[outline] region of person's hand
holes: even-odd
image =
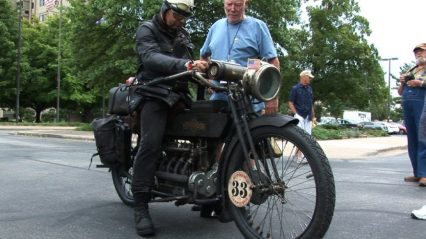
[[[400,78],[400,82],[403,86],[405,83],[405,79],[406,75],[404,74],[400,75],[400,76],[399,80]]]
[[[187,64],[188,71],[189,70],[195,70],[201,72],[205,72],[208,66],[208,62],[203,60],[196,60],[191,63]]]
[[[414,79],[415,80],[411,80],[406,83],[408,85],[406,86],[415,87],[421,87],[423,82],[422,80]]]
[[[276,98],[266,103],[265,114],[266,115],[275,115],[278,111],[278,99]]]

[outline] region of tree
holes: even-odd
[[[41,23],[35,20],[31,23],[25,20],[23,26],[23,39],[22,54],[23,52],[22,63],[21,92],[21,105],[24,107],[29,107],[35,110],[36,114],[36,122],[41,122],[41,112],[45,109],[55,106],[56,98],[56,87],[57,83],[56,79],[57,69],[57,42],[51,39],[56,39],[56,31],[48,25],[50,23]]]
[[[84,111],[90,111],[95,104],[99,106],[108,89],[112,86],[116,85],[127,77],[135,74],[138,64],[135,49],[135,33],[141,21],[150,18],[159,11],[162,1],[146,0],[142,2],[137,0],[126,1],[122,0],[117,1],[109,0],[94,0],[92,1],[71,1],[71,6],[67,11],[66,16],[72,21],[67,30],[69,34],[66,38],[70,51],[70,57],[68,64],[70,70],[65,81],[72,89],[68,96],[69,103],[74,102],[73,106]],[[288,25],[297,20],[297,14],[298,0],[269,1],[254,1],[250,5],[249,14],[264,19],[271,28],[271,33],[280,48],[291,41],[289,32]],[[210,0],[208,1],[197,1],[194,15],[188,22],[188,28],[191,34],[195,48],[196,57],[198,58],[199,50],[205,39],[209,28],[217,19],[225,17],[222,0]],[[284,53],[280,51],[280,56],[284,58]]]
[[[315,76],[313,83],[315,100],[320,102],[320,106],[328,109],[329,113],[336,117],[340,116],[343,110],[350,108],[361,110],[372,110],[386,109],[386,100],[389,93],[384,81],[384,74],[379,63],[380,58],[377,51],[373,45],[369,45],[366,38],[370,33],[369,24],[366,18],[359,15],[359,7],[355,0],[324,0],[318,4],[308,7],[309,22],[304,28],[306,32],[299,32],[296,39],[302,43],[298,48],[289,49],[289,60],[297,62],[295,69],[311,68]],[[298,79],[296,71],[292,74]]]
[[[69,50],[69,56],[65,63],[68,69],[65,81],[66,95],[64,100],[67,102],[68,107],[80,112],[89,120],[91,111],[94,107],[101,108],[101,103],[104,107],[105,99],[108,89],[124,81],[127,77],[135,75],[138,64],[136,60],[134,46],[134,36],[139,23],[143,18],[145,10],[150,8],[153,1],[143,1],[143,3],[137,0],[126,1],[122,0],[117,1],[113,0],[95,0],[93,1],[71,1],[71,5],[67,10],[65,16],[70,22],[66,28],[67,35],[65,37],[66,45]]]
[[[14,102],[15,102],[16,90],[15,75],[16,77],[16,46],[18,35],[18,27],[17,22],[18,16],[14,8],[10,5],[10,1],[0,1],[0,71],[0,88],[2,89],[0,92],[0,107],[8,107],[13,108]]]

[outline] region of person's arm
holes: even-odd
[[[278,57],[274,57],[276,58],[273,58],[269,60],[268,59],[268,63],[269,63],[273,65],[279,70],[280,70],[280,63]]]
[[[148,25],[143,24],[139,28],[136,35],[136,44],[137,50],[139,57],[145,68],[164,74],[173,74],[187,70],[186,64],[188,61],[188,59],[183,59],[174,57],[164,54],[161,49],[160,44],[156,40],[154,34]]]
[[[297,112],[293,102],[291,101],[289,101],[288,103],[290,110],[294,113],[292,114],[297,114]]]

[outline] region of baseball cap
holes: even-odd
[[[426,43],[423,43],[416,45],[414,49],[413,50],[414,52],[419,49],[426,50]]]
[[[300,75],[301,76],[309,76],[310,78],[314,78],[314,77],[311,72],[310,70],[305,70],[301,72]]]

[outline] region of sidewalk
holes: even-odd
[[[318,141],[329,159],[361,159],[385,153],[391,154],[392,153],[402,153],[407,151],[407,141],[406,136],[396,135],[398,136],[362,138],[358,138],[335,140],[324,140]],[[35,126],[10,126],[0,125],[0,130],[14,131],[18,135],[22,135],[42,137],[64,138],[69,139],[93,141],[94,139],[93,132],[89,131],[79,131],[75,130],[75,127],[57,127]]]

